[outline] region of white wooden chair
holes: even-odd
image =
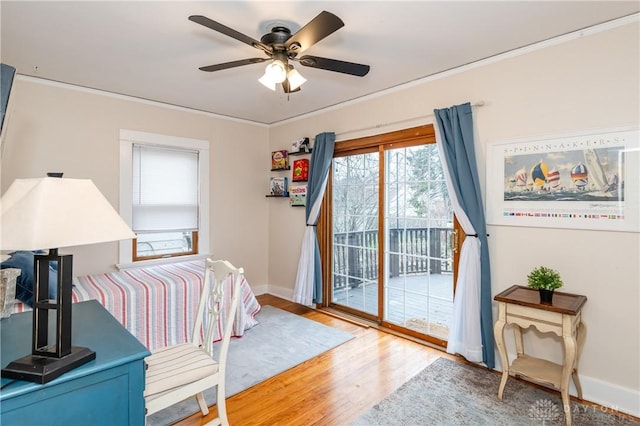
[[[191,342],[167,347],[157,350],[145,359],[147,366],[146,376],[145,401],[147,416],[195,395],[203,416],[207,415],[209,410],[203,395],[204,390],[217,386],[217,405],[218,417],[207,425],[228,425],[225,401],[225,375],[227,355],[234,321],[236,317],[240,298],[240,285],[243,275],[243,268],[236,268],[227,261],[214,261],[207,258],[203,290],[192,334]],[[223,335],[218,360],[214,360],[212,356],[214,333],[218,325],[218,319],[221,315],[224,320]],[[233,281],[231,298],[223,293],[230,288],[222,285],[230,276]],[[230,299],[230,303],[227,305],[222,302]],[[204,340],[201,339],[204,328]]]

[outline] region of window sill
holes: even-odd
[[[130,263],[121,263],[115,265],[118,270],[122,270],[127,269],[161,265],[174,263],[185,262],[204,259],[210,256],[206,254],[199,254],[197,255],[189,255],[172,257],[132,262]]]

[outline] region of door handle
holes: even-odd
[[[458,248],[458,230],[453,230],[451,234],[451,246],[453,254],[458,253],[459,246]]]

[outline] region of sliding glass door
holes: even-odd
[[[404,148],[385,150],[386,171],[384,185],[385,190],[384,229],[385,242],[384,273],[384,309],[382,314],[385,321],[423,334],[446,340],[452,314],[453,288],[453,254],[451,242],[453,237],[453,213],[435,143]]]
[[[376,321],[382,325],[442,344],[447,340],[452,313],[456,259],[454,251],[455,233],[454,218],[437,149],[433,139],[425,137],[410,141],[376,141],[369,145],[360,143],[356,149],[341,150],[338,143],[332,167],[328,194],[330,209],[326,219],[330,226],[325,226],[331,261],[326,270],[331,279],[327,281],[330,306]]]
[[[342,157],[334,159],[332,168],[333,210],[333,281],[332,285],[333,293],[332,302],[369,314],[374,317],[378,316],[379,282],[378,260],[379,256],[379,154],[375,152]]]

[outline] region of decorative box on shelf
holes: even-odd
[[[304,137],[292,142],[290,154],[297,155],[306,154],[311,153],[310,141],[308,137]]]
[[[302,206],[302,207],[306,206],[306,201],[307,185],[302,185],[300,186],[292,186],[290,189],[290,202],[291,206]]]
[[[309,166],[309,159],[298,159],[293,162],[293,172],[292,181],[297,182],[305,182],[308,180]]]
[[[285,150],[272,151],[272,163],[271,161],[272,166],[271,171],[285,170],[289,170],[290,169],[288,161],[288,152],[289,151]]]
[[[270,193],[266,196],[275,197],[289,197],[288,178],[286,177],[270,177]]]

